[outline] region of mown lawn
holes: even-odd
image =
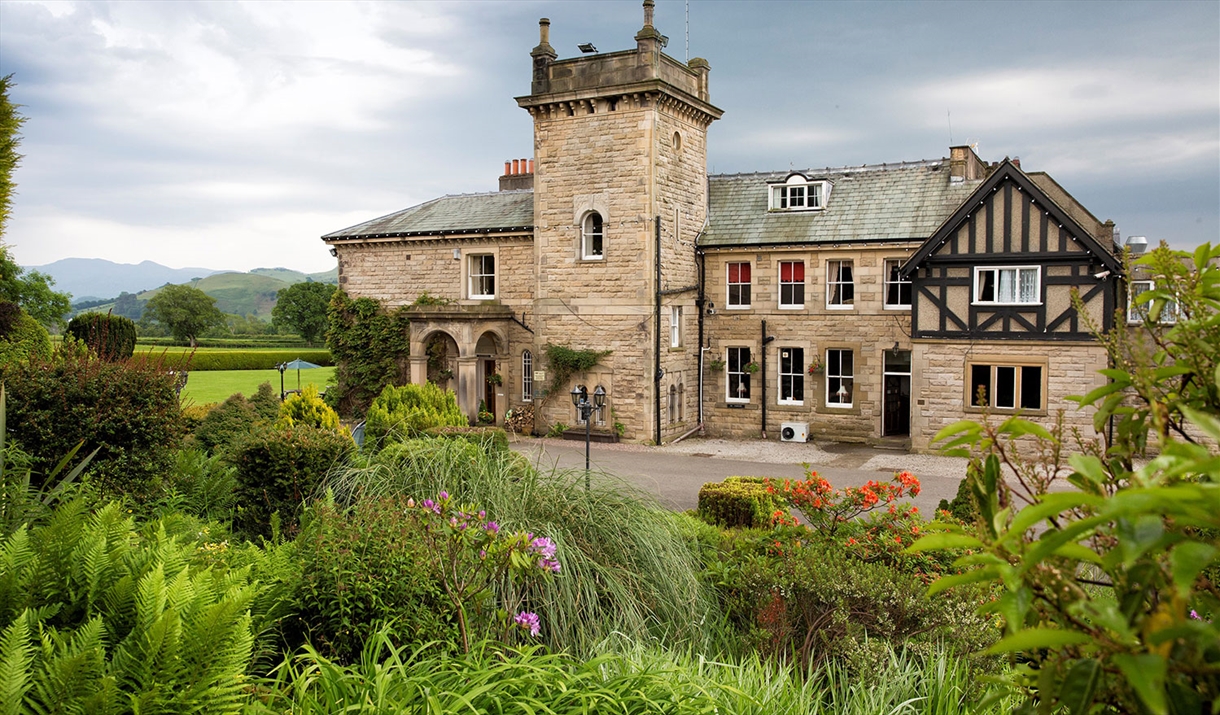
[[[239,392],[248,397],[254,394],[262,382],[269,382],[277,393],[280,388],[280,374],[276,369],[262,370],[191,371],[187,384],[180,394],[182,404],[204,404],[221,402],[231,395]],[[320,392],[326,388],[329,380],[334,374],[334,367],[300,370],[300,388],[313,383]],[[284,374],[284,389],[289,390],[297,389],[297,371],[290,370]]]

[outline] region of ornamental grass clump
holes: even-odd
[[[547,535],[563,558],[562,571],[551,578],[531,583],[522,589],[523,597],[544,620],[541,638],[550,648],[584,654],[613,634],[705,648],[717,619],[713,592],[700,581],[700,565],[679,530],[675,516],[632,488],[600,474],[589,492],[584,491],[585,472],[535,469],[513,452],[489,452],[459,440],[428,440],[395,445],[371,458],[364,467],[347,469],[326,482],[340,502],[353,503],[365,496],[438,493],[444,490],[463,502],[478,503],[503,529]],[[495,585],[497,597],[504,598],[503,585]]]

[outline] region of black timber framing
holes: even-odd
[[[1053,315],[1048,313],[1047,287],[1075,288],[1085,305],[1102,300],[1103,331],[1112,327],[1121,263],[1012,163],[1006,160],[900,268],[913,282],[912,337],[942,339],[1086,341],[1094,339],[1073,304]],[[1038,305],[975,305],[972,293],[975,267],[997,267],[1016,265],[1041,266]],[[937,311],[934,330],[919,330],[921,307]],[[968,307],[963,316],[950,309],[952,292],[964,293]],[[1049,275],[1048,267],[1070,268],[1070,275]],[[970,269],[970,275],[950,277],[951,269]],[[1019,233],[1014,233],[1014,211],[1021,217]]]

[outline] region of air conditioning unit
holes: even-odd
[[[781,424],[780,439],[784,442],[808,442],[808,423],[785,422]]]

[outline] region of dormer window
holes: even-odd
[[[829,182],[811,180],[799,173],[793,173],[781,184],[773,184],[769,186],[769,209],[779,211],[791,211],[820,210],[824,208],[830,187]]]

